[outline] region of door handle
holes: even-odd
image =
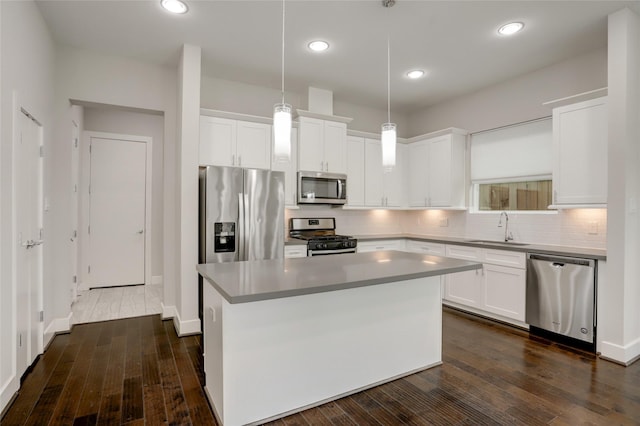
[[[140,230],[136,233],[139,234],[143,234],[144,232],[144,230]]]

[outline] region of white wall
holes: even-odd
[[[203,75],[201,89],[201,106],[204,108],[246,114],[264,117],[272,117],[274,104],[281,101],[281,90],[231,81]],[[387,110],[379,109],[349,103],[338,100],[334,95],[333,115],[354,118],[349,125],[349,129],[375,133],[379,133],[382,124],[387,121]],[[294,114],[296,109],[308,110],[308,93],[299,93],[287,91],[285,95],[285,101],[293,106]],[[408,133],[409,127],[406,114],[397,114],[392,111],[392,120],[398,125],[398,137],[408,137],[413,136]]]
[[[164,221],[163,227],[164,251],[163,257],[164,303],[170,306],[175,305],[176,267],[177,267],[175,217],[176,212],[175,175],[176,105],[176,70],[145,63],[133,59],[104,55],[64,46],[56,46],[56,96],[55,100],[56,120],[56,140],[63,141],[68,137],[71,118],[71,100],[77,103],[86,104],[94,103],[156,112],[164,115],[163,133],[164,157],[163,207]],[[52,271],[57,290],[65,287],[70,275],[68,258],[71,252],[67,243],[70,226],[66,212],[62,211],[56,218],[56,268]],[[70,146],[62,143],[51,152],[56,169],[52,184],[54,189],[52,195],[61,206],[69,204],[70,160]],[[70,308],[67,292],[55,291],[53,317],[63,317],[68,315]]]
[[[303,206],[299,209],[285,209],[285,234],[288,235],[290,218],[320,217],[336,217],[336,233],[344,235],[398,234],[403,232],[404,211],[394,210],[344,210],[341,208],[332,208],[324,206]]]
[[[607,209],[577,209],[560,211],[558,213],[544,214],[518,213],[509,214],[509,230],[513,232],[514,240],[529,243],[605,249],[607,237]],[[427,210],[425,211],[407,211],[403,223],[403,232],[437,236],[449,236],[478,239],[500,240],[504,238],[504,227],[498,228],[499,212],[491,213],[478,213],[474,214],[462,211]],[[597,234],[592,234],[592,222],[596,222]],[[448,222],[446,227],[440,226],[442,220]]]
[[[1,1],[0,5],[1,13],[0,31],[2,63],[0,95],[2,129],[0,135],[0,149],[1,167],[0,192],[2,196],[0,215],[0,232],[2,236],[0,243],[0,314],[2,327],[0,331],[0,411],[5,407],[9,399],[18,388],[20,378],[15,376],[16,330],[15,313],[20,307],[15,305],[15,284],[13,274],[12,255],[14,247],[12,227],[13,229],[12,172],[13,115],[12,100],[13,92],[16,91],[18,103],[34,115],[43,126],[45,151],[50,152],[56,143],[52,137],[53,121],[52,105],[54,82],[54,47],[46,26],[33,2],[13,2]],[[50,212],[44,215],[45,236],[44,257],[44,306],[45,312],[50,311],[53,294],[54,280],[49,274],[52,268],[51,258],[54,248],[49,239],[49,231],[54,227]],[[49,155],[45,159],[45,196],[51,196],[51,177],[54,172]]]
[[[637,208],[640,198],[640,100],[640,16],[626,8],[609,16],[608,27],[609,64],[608,103],[609,114],[608,187],[609,228],[606,290],[600,290],[600,335],[603,341],[602,355],[623,362],[628,362],[640,356],[640,281],[640,215]]]
[[[152,231],[151,240],[151,270],[152,276],[161,278],[163,271],[163,210],[164,206],[163,195],[164,176],[163,171],[164,151],[163,147],[164,133],[164,119],[163,115],[129,111],[113,108],[84,107],[84,130],[142,136],[148,136],[152,138],[152,188],[151,227]],[[85,208],[82,218],[87,219],[88,212]],[[88,164],[83,164],[83,170],[87,170]]]
[[[607,49],[597,50],[486,88],[472,94],[454,99],[414,113],[409,115],[409,135],[414,136],[450,127],[460,127],[472,133],[551,115],[551,109],[541,103],[607,86]]]
[[[201,77],[201,47],[184,44],[178,69],[178,119],[177,124],[178,128],[176,165],[179,175],[178,188],[179,206],[177,226],[179,233],[179,282],[176,288],[176,316],[174,316],[174,324],[179,335],[199,333],[202,327],[198,316],[198,274],[195,268],[198,262],[198,174],[199,132]]]

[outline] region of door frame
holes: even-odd
[[[90,226],[90,197],[89,190],[91,171],[91,159],[89,153],[89,147],[92,138],[125,140],[138,143],[142,142],[146,144],[145,201],[145,218],[144,279],[145,286],[151,284],[151,246],[152,224],[151,216],[152,202],[152,150],[153,144],[152,137],[148,136],[130,135],[114,133],[90,131],[82,131],[81,162],[80,185],[82,189],[80,197],[86,196],[88,202],[79,201],[83,207],[80,213],[79,223]],[[80,283],[77,290],[88,290],[91,286],[87,276],[87,272],[90,261],[88,227],[84,226],[80,233],[79,250],[89,254],[82,257],[81,274],[79,275]]]
[[[18,298],[18,245],[22,243],[19,241],[17,200],[18,182],[16,170],[19,166],[17,150],[21,127],[19,120],[23,114],[38,125],[38,143],[41,150],[44,146],[44,135],[42,122],[29,113],[32,109],[20,102],[18,93],[14,90],[12,102],[12,131],[11,208],[12,238],[13,246],[11,252],[11,262],[12,266],[11,277],[13,310],[12,315],[13,329],[16,338],[12,343],[12,365],[13,379],[18,379],[25,371],[19,372],[17,355],[18,349],[17,333],[18,329],[18,310],[28,308],[28,315],[32,314],[34,307],[40,312],[44,313],[44,246],[39,249],[40,272],[38,278],[36,299],[32,299],[33,293],[29,297],[30,306],[26,307],[17,306]],[[28,357],[27,370],[38,354],[42,354],[44,350],[44,320],[39,320],[37,326],[37,348],[31,348],[32,336],[27,339],[27,353]],[[45,206],[44,191],[44,159],[41,151],[39,163],[40,180],[38,184],[40,189],[39,198],[39,226],[44,232],[44,210]],[[44,235],[45,240],[48,235]]]

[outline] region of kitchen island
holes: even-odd
[[[257,424],[293,413],[440,364],[442,340],[441,275],[481,268],[481,264],[442,257],[394,251],[378,252],[301,258],[197,265],[198,272],[205,278],[203,298],[205,389],[218,420],[225,425]]]

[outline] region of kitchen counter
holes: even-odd
[[[206,280],[203,287],[203,345],[206,394],[221,425],[260,424],[438,365],[442,363],[442,275],[481,268],[481,264],[435,256],[394,251],[376,252],[275,260],[198,265],[198,271]]]
[[[519,242],[503,242],[497,241],[491,243],[483,242],[475,242],[481,238],[468,238],[441,236],[435,236],[412,234],[373,234],[369,235],[353,235],[361,242],[390,239],[406,239],[447,244],[453,244],[470,246],[475,247],[501,249],[527,253],[531,252],[565,256],[569,256],[582,257],[599,260],[606,260],[606,250],[601,249],[539,244],[535,243],[531,244]]]
[[[234,304],[339,290],[451,273],[482,268],[480,264],[461,260],[420,254],[394,251],[375,252],[328,256],[323,256],[244,262],[215,263],[198,265],[197,270],[228,302]]]

